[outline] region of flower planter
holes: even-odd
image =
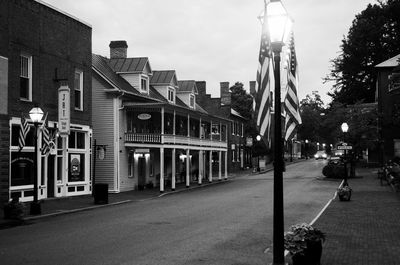
[[[348,186],[347,186],[340,188],[338,191],[338,196],[340,201],[350,201],[352,193],[352,189]]]
[[[292,256],[292,264],[295,265],[320,265],[320,262],[322,254],[322,241],[316,241],[318,242],[313,241],[315,242],[307,242],[307,246],[303,253],[296,254]]]

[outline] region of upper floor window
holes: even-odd
[[[142,77],[141,80],[141,85],[140,90],[143,92],[148,92],[148,79],[146,77]]]
[[[195,97],[192,93],[190,96],[190,107],[193,108],[194,108],[195,104]]]
[[[32,56],[28,55],[20,55],[20,98],[26,100],[31,101],[32,99]]]
[[[74,82],[75,103],[75,109],[78,110],[83,110],[83,72],[80,70],[76,69],[75,71]]]
[[[168,101],[172,102],[173,104],[174,100],[174,89],[172,88],[168,88]]]

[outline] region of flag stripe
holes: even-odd
[[[256,124],[259,131],[260,136],[262,136],[265,142],[270,142],[271,113],[270,83],[270,79],[269,75],[270,71],[271,53],[271,47],[269,34],[268,30],[267,19],[266,20],[267,14],[265,7],[264,14],[264,18],[262,28],[259,56],[259,60],[256,79],[256,94],[254,100]]]
[[[285,140],[292,139],[295,135],[296,131],[296,127],[301,123],[301,118],[299,110],[299,103],[297,95],[297,89],[298,85],[297,78],[297,61],[295,52],[293,31],[292,31],[290,42],[290,49],[289,60],[288,64],[289,68],[287,82],[288,80],[287,88],[287,92],[284,103],[285,113],[286,111],[285,124]]]
[[[25,143],[26,137],[30,129],[30,127],[27,121],[23,116],[21,119],[21,123],[20,127],[18,143],[19,147],[19,151],[21,151],[25,145]]]

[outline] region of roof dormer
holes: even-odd
[[[196,96],[198,92],[195,80],[181,80],[183,81],[178,81],[179,87],[177,92],[177,96],[190,108],[195,109],[196,107]]]
[[[176,94],[178,86],[178,83],[175,71],[173,70],[164,70],[160,71],[153,71],[153,74],[150,81],[150,85],[153,87],[162,95],[167,99],[169,103],[174,104],[176,103]]]

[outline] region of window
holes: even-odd
[[[83,110],[83,72],[80,70],[75,70],[74,84],[75,98],[75,109],[78,110]]]
[[[85,132],[73,131],[71,131],[69,136],[68,147],[68,148],[75,149],[85,149]]]
[[[142,92],[148,92],[148,81],[146,77],[142,77],[141,80],[141,86],[140,88]]]
[[[194,108],[195,103],[195,99],[194,95],[191,94],[190,97],[190,107],[193,108]]]
[[[174,100],[174,89],[170,88],[168,88],[168,101],[172,102],[173,104]]]
[[[214,134],[219,134],[219,124],[212,124],[212,126],[211,133]]]
[[[389,75],[389,92],[393,90],[399,89],[400,87],[400,73],[391,73],[393,74]]]
[[[20,98],[26,100],[31,101],[32,99],[32,56],[26,55],[20,55]]]

